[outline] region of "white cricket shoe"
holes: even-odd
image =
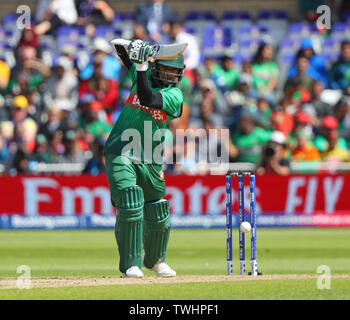
[[[123,277],[130,278],[141,278],[145,276],[138,266],[131,266],[131,267],[127,269],[125,273],[124,272]]]
[[[174,277],[176,276],[176,272],[169,267],[165,262],[158,262],[149,270],[153,270],[159,278],[160,277]]]

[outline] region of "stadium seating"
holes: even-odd
[[[111,40],[115,38],[115,30],[113,27],[107,26],[97,26],[95,34],[95,37],[103,37],[107,40]]]
[[[317,29],[316,24],[300,22],[294,22],[289,25],[288,33],[290,38],[299,39],[310,37],[312,34],[317,33]]]
[[[80,38],[81,36],[85,36],[85,30],[83,27],[77,26],[62,26],[58,29],[57,33],[57,37],[65,37],[71,39],[71,40]]]
[[[262,40],[258,38],[253,38],[249,39],[241,40],[239,43],[239,53],[245,60],[248,59],[250,60],[254,55],[257,49],[262,42]]]
[[[342,22],[336,22],[332,27],[332,32],[331,36],[332,38],[341,40],[344,39],[350,39],[350,23]]]
[[[283,39],[287,32],[289,23],[288,22],[288,18],[286,12],[282,10],[262,10],[258,15],[257,23],[262,26],[263,26],[267,27],[270,31],[271,35],[276,41],[277,42],[281,41]]]
[[[112,23],[112,27],[116,30],[121,30],[121,34],[123,38],[132,38],[132,33],[134,22],[134,15],[131,13],[125,13],[119,12],[121,13],[116,14]]]
[[[234,32],[238,32],[239,28],[243,25],[246,24],[250,24],[252,20],[252,18],[249,12],[243,11],[232,11],[230,12],[224,12],[221,18],[221,21],[222,25],[227,26],[233,28]]]
[[[341,20],[345,22],[350,22],[350,9],[346,10],[345,9],[342,13],[342,17],[341,17],[342,19]]]
[[[11,28],[15,26],[17,19],[19,15],[15,13],[6,13],[4,17],[2,23],[2,25],[6,28]]]
[[[53,36],[49,35],[45,35],[41,37],[40,38],[39,40],[40,46],[43,50],[50,50],[54,51],[56,48],[56,40]]]
[[[193,28],[197,30],[201,35],[205,26],[214,25],[216,24],[216,19],[213,13],[209,11],[191,11],[189,12],[188,12],[185,18],[185,23],[183,24],[187,27]]]
[[[336,38],[330,37],[328,37],[324,40],[323,45],[322,52],[324,53],[335,54],[340,54],[341,40]]]

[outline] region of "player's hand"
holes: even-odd
[[[132,40],[129,45],[128,48],[128,53],[129,59],[130,61],[138,64],[142,64],[146,62],[147,62],[147,58],[149,57],[150,47],[148,43],[141,40]]]

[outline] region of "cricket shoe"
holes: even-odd
[[[141,278],[145,276],[138,266],[133,266],[129,268],[128,268],[124,274],[123,272],[123,277],[128,278]]]
[[[148,269],[153,271],[156,273],[157,277],[174,277],[176,276],[176,272],[169,267],[165,262],[158,262],[151,268],[146,267],[144,264],[144,254],[142,259],[143,265],[144,266]]]
[[[150,269],[153,270],[155,272],[158,277],[174,277],[176,276],[176,272],[172,269],[164,262],[158,262]]]

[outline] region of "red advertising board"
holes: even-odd
[[[287,177],[272,175],[264,175],[256,177],[256,197],[258,218],[263,225],[309,225],[332,226],[350,226],[350,175],[292,175]],[[102,214],[106,216],[114,215],[114,210],[111,205],[107,179],[105,175],[92,176],[88,175],[70,176],[0,176],[0,216],[20,215],[30,217],[44,215],[54,215],[71,216],[91,214]],[[197,176],[167,175],[166,180],[167,192],[166,197],[170,203],[172,217],[217,217],[224,217],[225,209],[225,176]],[[233,193],[234,212],[237,211],[237,179],[233,178]],[[248,177],[246,177],[246,209],[249,209]]]

